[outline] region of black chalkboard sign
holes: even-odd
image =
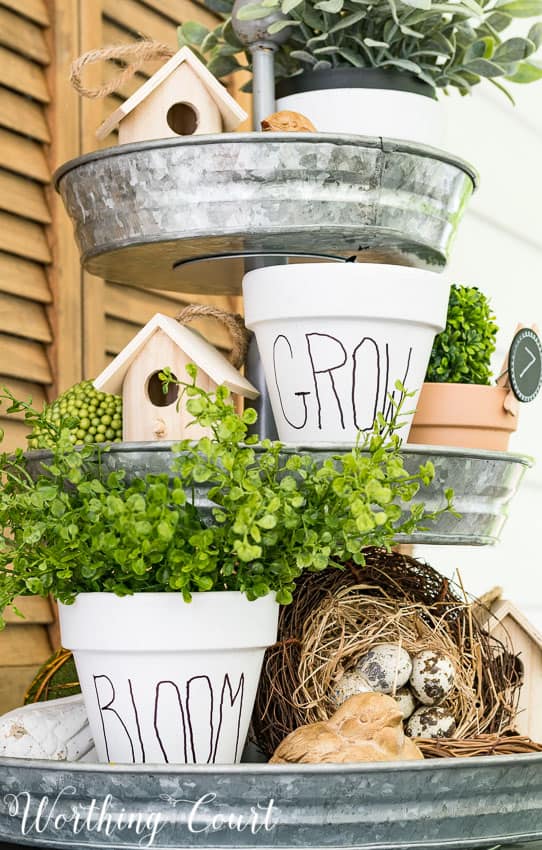
[[[542,343],[535,331],[529,328],[523,328],[514,336],[510,349],[508,367],[509,380],[513,393],[520,402],[530,402],[537,396],[542,385]]]

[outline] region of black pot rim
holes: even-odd
[[[361,88],[399,91],[417,94],[436,99],[435,90],[429,85],[411,74],[394,69],[370,68],[341,67],[324,70],[314,71],[305,71],[299,74],[281,80],[276,83],[276,97],[280,98],[295,94],[321,90],[348,88]]]

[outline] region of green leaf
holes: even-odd
[[[538,22],[531,27],[528,33],[528,39],[534,43],[536,49],[539,49],[542,45],[542,22]]]
[[[494,57],[494,61],[500,64],[517,63],[529,57],[534,52],[536,48],[534,43],[526,39],[518,37],[514,37],[509,39],[503,43],[495,50]]]
[[[361,20],[365,18],[367,14],[365,10],[360,10],[348,15],[347,15],[340,19],[329,31],[329,33],[323,35],[322,37],[327,37],[327,36],[345,29],[352,27]]]
[[[190,21],[183,24],[179,29],[188,44],[201,45],[206,37],[208,36],[209,32],[208,28],[199,23]]]
[[[281,9],[283,14],[287,15],[296,8],[302,4],[306,0],[283,0]]]
[[[237,20],[244,21],[259,20],[266,17],[270,14],[269,9],[264,7],[258,3],[243,6],[237,10]]]
[[[219,79],[241,69],[242,66],[238,63],[236,59],[230,56],[217,56],[208,63],[208,70]],[[192,399],[187,403],[187,407],[192,414],[193,415],[198,415],[196,411],[189,406],[198,400],[196,399]]]
[[[504,72],[503,68],[495,63],[484,59],[476,59],[472,61],[465,63],[464,68],[470,72],[483,77],[489,78],[494,77],[503,76]]]
[[[529,62],[522,62],[514,74],[506,77],[507,80],[516,83],[524,84],[534,82],[542,79],[542,67],[533,61]]]
[[[291,20],[280,20],[273,23],[267,28],[267,32],[271,35],[278,33],[285,29],[289,27],[294,27],[302,25],[299,21]]]
[[[493,55],[496,43],[494,38],[488,37],[483,37],[485,38],[478,39],[470,45],[465,54],[464,61],[466,63],[476,59],[490,59]]]
[[[499,12],[503,12],[509,14],[513,17],[517,18],[530,17],[534,17],[542,15],[542,0],[510,0],[499,0],[496,5]]]
[[[340,13],[344,5],[344,0],[319,0],[321,1],[315,4],[315,9],[329,13],[334,14]]]

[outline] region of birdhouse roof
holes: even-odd
[[[131,365],[156,332],[161,330],[178,346],[195,365],[209,376],[217,385],[224,384],[233,392],[248,398],[255,398],[260,394],[214,346],[209,343],[197,332],[179,324],[175,319],[158,313],[140,330],[128,344],[94,381],[95,388],[101,391],[117,394],[121,393],[124,380]],[[156,367],[163,368],[170,364],[160,363]]]
[[[490,633],[502,622],[506,629],[505,621],[509,617],[525,632],[534,643],[542,649],[542,635],[528,619],[526,615],[509,600],[503,599],[499,599],[491,605],[490,612],[488,612],[485,624]]]
[[[225,129],[229,131],[235,130],[241,122],[248,118],[247,114],[222,85],[188,47],[184,46],[172,57],[130,97],[105,120],[97,130],[96,135],[99,140],[105,139],[121,121],[137,107],[175,71],[185,62],[201,81],[216,104],[221,114]]]

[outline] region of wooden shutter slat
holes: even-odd
[[[0,332],[7,333],[47,343],[52,341],[51,329],[47,320],[44,306],[40,304],[12,295],[0,293]]]
[[[0,126],[4,127],[43,142],[50,142],[50,135],[42,106],[22,96],[1,87],[0,92]]]
[[[0,5],[11,9],[45,27],[49,26],[49,17],[44,0],[0,0]]]
[[[104,0],[104,13],[113,20],[121,24],[136,35],[142,34],[175,46],[176,40],[176,35],[173,22],[164,19],[163,15],[141,3],[136,3],[131,0]],[[201,23],[214,29],[217,24],[216,16],[208,10],[188,0],[176,0],[176,21],[186,21],[196,19]]]
[[[50,183],[51,175],[43,146],[31,140],[14,133],[0,129],[0,167],[10,170],[43,183]]]
[[[17,295],[23,298],[30,299],[41,303],[48,304],[52,302],[52,296],[48,284],[46,273],[42,265],[21,258],[11,254],[0,253],[0,291]]]
[[[108,318],[106,322],[106,352],[115,355],[119,353],[128,343],[139,330],[138,326],[116,319]]]
[[[50,223],[51,217],[42,186],[31,180],[7,171],[0,170],[0,208],[32,220],[44,223]]]
[[[26,219],[19,218],[13,215],[0,211],[0,250],[40,262],[51,263],[51,252],[42,226]]]
[[[0,375],[0,387],[7,387],[17,399],[27,402],[31,401],[33,408],[40,411],[47,400],[45,391],[43,386],[37,383],[15,379],[10,376]],[[17,420],[24,421],[24,412],[11,414],[3,417],[6,421]],[[5,408],[0,408],[0,411]]]
[[[4,616],[6,623],[22,626],[33,624],[48,625],[54,622],[54,615],[48,599],[37,597],[28,597],[22,596],[15,599],[14,603],[18,610],[24,615],[24,619],[18,616],[10,609],[6,609]]]
[[[104,44],[133,43],[141,35],[117,25],[114,21],[104,18],[103,25],[103,38]],[[151,62],[146,62],[142,69],[138,72],[143,74],[147,77],[156,72],[164,63],[164,59]],[[176,43],[169,38],[167,43],[172,43],[173,48]]]
[[[50,58],[43,30],[42,28],[29,20],[4,8],[0,7],[0,44],[14,50],[43,65],[49,64]]]
[[[127,329],[131,329],[132,337],[139,327],[147,323],[157,311],[173,317],[187,302],[182,303],[158,295],[130,289],[126,293],[126,287],[115,287],[108,285],[107,289],[106,312],[108,316],[108,324],[116,319]],[[231,349],[231,339],[227,330],[220,322],[212,319],[200,319],[190,325],[198,330],[214,345],[224,350]],[[120,347],[107,347],[107,351],[117,354],[127,343],[131,337],[126,329],[123,337],[118,330],[116,338],[121,342]],[[202,297],[202,303],[210,303]]]
[[[48,385],[54,383],[44,346],[40,343],[30,341],[0,333],[0,373],[11,375],[15,378]]]
[[[42,67],[18,54],[4,48],[0,46],[0,84],[34,98],[41,102],[46,103],[50,100]]]
[[[137,73],[129,80],[116,89],[114,92],[124,100],[129,98],[148,78],[147,74]],[[119,65],[110,61],[105,63],[103,68],[104,76],[104,82],[108,82],[113,79],[118,77],[122,69]]]
[[[12,452],[19,448],[27,449],[27,437],[30,433],[30,429],[26,423],[2,417],[0,420],[0,426],[4,431],[5,436],[0,446],[1,452]]]
[[[143,5],[153,9],[169,19],[174,24],[179,24],[182,20],[179,11],[179,5],[176,0],[141,0],[142,4]],[[193,13],[199,16],[200,9],[199,8]]]

